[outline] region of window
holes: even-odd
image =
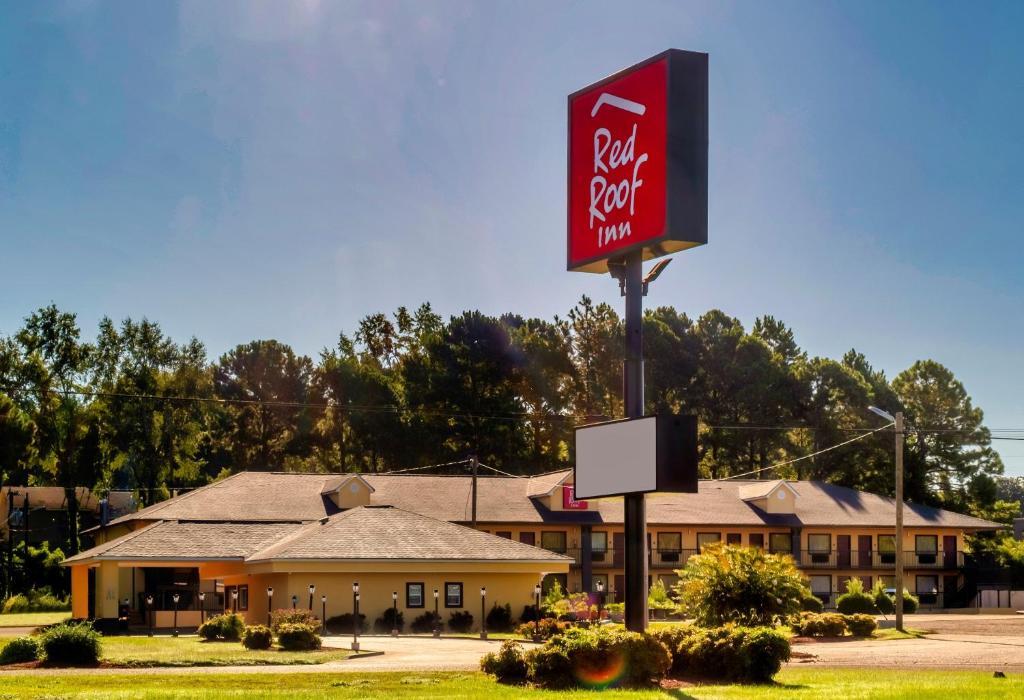
[[[749,545],[752,547],[757,547],[764,548],[764,534],[760,533],[751,533],[748,537]]]
[[[595,562],[601,562],[605,561],[607,546],[607,532],[590,532],[591,560]]]
[[[697,533],[697,547],[698,551],[702,550],[705,546],[717,543],[721,541],[721,533]]]
[[[662,562],[678,562],[682,546],[681,533],[675,532],[661,532],[657,534],[657,548]]]
[[[460,608],[463,604],[463,584],[460,582],[445,582],[445,608]]]
[[[242,585],[240,586],[225,586],[223,599],[224,603],[224,609],[228,611],[248,611],[248,585]],[[179,604],[179,609],[187,609],[188,606],[186,602],[189,592],[187,591],[181,591],[181,600]],[[237,592],[237,600],[233,598],[232,594]],[[166,598],[170,601],[170,595]]]
[[[541,548],[558,553],[564,553],[567,551],[566,542],[566,533],[563,531],[546,531],[541,533]]]
[[[411,583],[406,582],[406,608],[420,608],[424,607],[424,583],[420,582]]]
[[[520,532],[520,542],[531,546],[535,546],[536,542],[536,537],[534,532]]]
[[[896,547],[895,539],[895,535],[878,535],[877,542],[880,562],[884,564],[894,564]]]
[[[603,586],[605,594],[609,593],[608,576],[604,574],[594,574],[592,577],[592,581],[591,592],[598,592],[598,582],[600,581]]]
[[[238,611],[248,611],[248,601],[249,585],[240,585],[238,588]]]
[[[921,604],[936,604],[938,596],[938,577],[931,575],[920,575],[916,577],[916,592]]]
[[[810,561],[813,563],[823,564],[828,563],[831,547],[831,535],[827,534],[808,534],[808,551],[810,555]]]
[[[919,564],[935,564],[937,560],[938,544],[938,539],[936,535],[917,535],[915,539],[915,550]]]
[[[511,531],[495,531],[495,535],[499,537],[511,540],[512,539],[512,535]]]
[[[726,543],[730,545],[742,545],[742,533],[728,533],[726,536]]]
[[[771,533],[769,536],[769,550],[773,553],[792,553],[792,538],[790,533]]]
[[[824,601],[828,602],[831,596],[832,591],[831,586],[831,575],[816,575],[810,577],[811,593]]]

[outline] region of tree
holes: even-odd
[[[700,626],[714,626],[732,622],[747,626],[773,625],[800,610],[801,600],[810,594],[805,579],[788,555],[769,554],[760,548],[718,544],[703,548],[700,554],[690,557],[685,568],[676,572],[680,578],[674,588],[681,603]]]
[[[615,311],[607,304],[594,304],[590,297],[584,296],[568,314],[567,326],[571,343],[571,359],[574,366],[573,411],[578,422],[592,422],[596,420],[616,418],[623,416],[623,405],[621,396],[622,378],[622,365],[624,357],[624,327]]]
[[[233,469],[267,470],[281,467],[287,457],[307,457],[312,449],[312,429],[319,412],[303,404],[310,404],[313,364],[308,357],[296,355],[290,347],[275,340],[257,340],[237,347],[221,357],[213,369],[213,386],[215,395],[227,402],[228,432],[222,437],[230,448]]]
[[[7,395],[0,393],[0,484],[28,484],[29,465],[35,457],[34,446],[36,435],[36,427],[28,413],[23,410]]]
[[[169,496],[168,487],[192,485],[203,481],[198,453],[209,424],[204,398],[212,398],[212,388],[203,346],[195,339],[180,346],[164,335],[158,324],[144,319],[138,322],[126,318],[118,329],[108,317],[100,321],[94,383],[103,396],[98,405],[104,449],[108,458],[107,485],[137,489],[142,503],[148,505]]]
[[[992,450],[990,432],[983,424],[983,412],[973,404],[963,385],[946,367],[932,360],[918,361],[894,379],[892,385],[906,411],[910,429],[907,439],[907,448],[923,467],[925,484],[933,498],[947,507],[964,508],[970,501],[970,484],[976,477],[1002,474],[1003,466],[998,454]]]

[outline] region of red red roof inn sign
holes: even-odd
[[[608,261],[640,249],[645,260],[707,243],[708,83],[708,54],[671,49],[568,96],[568,270],[606,273]]]

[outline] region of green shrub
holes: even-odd
[[[864,592],[863,583],[859,577],[851,577],[846,584],[847,592],[837,597],[837,610],[843,615],[864,614],[873,614],[878,612],[872,595]]]
[[[839,637],[844,635],[846,631],[846,623],[843,615],[835,613],[806,613],[801,616],[801,623],[799,631],[802,636],[815,637]]]
[[[542,639],[548,639],[556,634],[560,634],[572,626],[572,622],[560,621],[553,618],[543,618],[536,622],[530,622],[521,624],[516,630],[516,634],[526,639],[532,639],[535,635]]]
[[[691,625],[681,625],[674,629],[657,632],[660,640],[671,648],[673,656],[671,671],[675,675],[719,678],[743,682],[768,682],[781,669],[781,664],[790,658],[790,644],[786,635],[775,629],[764,627],[747,628],[730,624],[712,628],[703,628]]]
[[[521,645],[513,640],[505,640],[497,653],[491,652],[485,655],[481,660],[481,669],[486,673],[495,676],[498,681],[504,683],[521,683],[525,681],[527,676],[527,665]]]
[[[819,613],[824,611],[824,605],[821,599],[814,595],[810,594],[803,597],[800,602],[800,608],[802,611]]]
[[[895,596],[890,595],[886,592],[883,582],[877,581],[870,594],[877,611],[883,614],[889,615],[895,613]],[[903,595],[903,607],[904,613],[911,614],[916,612],[919,608],[919,599],[904,588]]]
[[[309,625],[286,623],[281,625],[278,631],[278,642],[282,649],[289,651],[304,651],[320,649],[322,641],[315,628]]]
[[[671,657],[664,645],[650,635],[602,627],[586,628],[572,627],[562,634],[554,636],[541,647],[525,654],[529,680],[544,688],[557,689],[576,686],[597,687],[617,686],[646,687],[656,684],[664,677],[671,664]]]
[[[395,608],[387,608],[382,615],[375,620],[374,627],[375,632],[382,633],[390,633],[394,630],[398,629],[398,632],[402,632],[404,628],[404,615],[401,611],[396,612]]]
[[[523,612],[520,616],[520,622],[532,622],[538,618],[538,612],[534,605],[524,605]]]
[[[305,609],[279,609],[271,612],[271,628],[274,633],[278,632],[280,627],[285,624],[296,624],[308,626],[318,630],[320,626],[320,619],[311,612]]]
[[[704,547],[701,553],[690,557],[685,568],[679,571],[680,580],[674,588],[686,611],[701,625],[712,626],[730,622],[749,625],[770,625],[798,611],[802,600],[808,593],[803,575],[798,571],[791,557],[767,553],[760,548],[718,544]]]
[[[541,610],[553,613],[553,609],[558,602],[566,598],[566,596],[558,580],[554,579],[551,586],[546,594],[542,597]]]
[[[662,579],[658,579],[649,589],[648,602],[649,609],[654,610],[672,610],[678,606],[669,596],[668,592]]]
[[[209,641],[221,640],[228,641],[239,641],[245,628],[244,620],[238,615],[231,612],[210,618],[197,629],[198,636]]]
[[[47,665],[64,666],[93,665],[98,663],[101,650],[101,635],[87,622],[64,622],[50,627],[40,635],[39,644]]]
[[[435,628],[435,620],[438,628],[444,627],[439,615],[435,615],[434,611],[428,611],[414,618],[410,626],[412,632],[417,633],[432,633]]]
[[[553,604],[548,610],[559,619],[567,621],[574,621],[589,620],[596,617],[597,606],[591,603],[589,594],[582,592],[577,592],[562,598]]]
[[[853,614],[851,615],[844,615],[846,626],[850,633],[854,636],[863,637],[870,637],[877,628],[877,623],[874,617],[868,614]]]
[[[273,641],[272,630],[264,625],[254,625],[245,627],[241,640],[244,647],[251,650],[263,650],[270,649]]]
[[[511,607],[508,603],[503,606],[495,604],[486,616],[486,625],[488,631],[499,632],[507,632],[513,630],[513,623]]]
[[[16,613],[22,613],[29,612],[30,602],[27,596],[23,594],[16,594],[5,599],[2,609],[3,614]]]
[[[469,632],[473,624],[473,617],[471,613],[467,611],[456,611],[450,614],[448,625],[449,629],[454,632],[461,633]]]
[[[331,617],[326,621],[326,626],[329,631],[335,634],[347,635],[353,633],[354,621],[354,617],[352,613],[346,613],[341,615]],[[365,614],[359,613],[359,630],[361,634],[369,630],[369,626]]]
[[[28,662],[38,660],[40,653],[39,644],[33,637],[18,637],[7,643],[0,651],[0,665]]]
[[[903,611],[907,614],[912,614],[917,612],[919,608],[919,598],[908,591],[904,588],[903,595]]]

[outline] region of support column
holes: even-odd
[[[78,619],[85,619],[89,617],[89,602],[88,597],[89,593],[88,578],[88,574],[89,570],[87,565],[71,566],[71,591],[72,617]]]
[[[625,306],[625,354],[623,392],[625,413],[627,418],[638,418],[644,416],[644,384],[642,323],[643,307],[642,253],[638,251],[628,255],[625,261],[624,278]],[[625,575],[625,625],[628,630],[641,632],[646,629],[648,616],[647,603],[648,594],[647,581],[646,522],[645,495],[641,493],[624,495]]]
[[[95,612],[97,618],[118,618],[119,584],[120,575],[119,568],[116,562],[102,561],[96,572],[96,608]]]

